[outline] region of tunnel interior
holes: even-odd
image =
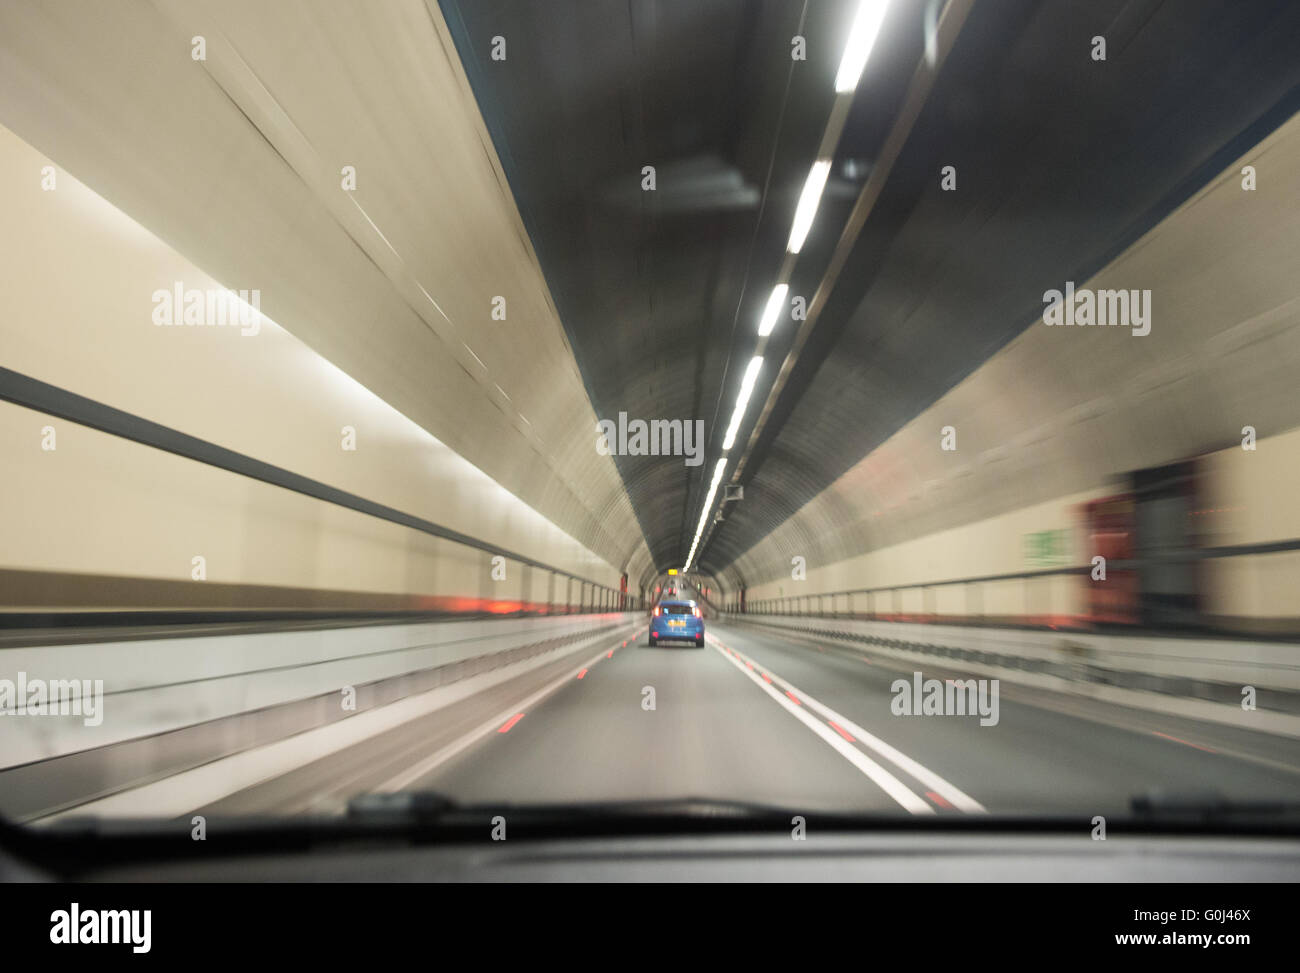
[[[0,713],[29,683],[101,686],[106,710],[0,725],[0,817],[45,824],[77,814],[343,816],[403,793],[444,790],[470,805],[700,799],[790,809],[939,817],[1109,809],[1127,814],[1152,789],[1198,785],[1298,802],[1300,587],[1300,5],[1290,0],[582,0],[391,0],[370,4],[10,1],[0,6],[0,277],[7,312],[0,322]],[[957,683],[1013,685],[1001,711],[904,712],[925,668],[941,695]]]

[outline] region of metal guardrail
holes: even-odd
[[[846,597],[973,584],[1035,579],[1056,576],[1087,575],[1093,570],[1090,564],[932,581],[928,581],[792,595],[747,602],[745,612],[764,612],[796,603],[801,599]],[[1224,545],[1151,555],[1140,558],[1108,560],[1107,571],[1132,570],[1159,564],[1186,563],[1225,558],[1300,551],[1300,538],[1248,544]],[[821,614],[806,612],[781,612],[785,614]],[[740,611],[734,602],[729,611]]]
[[[929,656],[955,663],[972,663],[1056,678],[1071,682],[1159,693],[1175,697],[1231,705],[1240,704],[1242,683],[1219,679],[1125,668],[1081,647],[1058,653],[1056,657],[1016,653],[1010,645],[997,651],[956,642],[950,638],[931,636],[926,638],[876,634],[870,631],[836,629],[817,624],[830,618],[806,616],[791,624],[770,620],[773,616],[738,616],[745,624],[798,632],[821,639]],[[1256,703],[1260,708],[1300,716],[1300,692],[1274,686],[1258,686]]]
[[[0,768],[0,811],[10,819],[29,820],[66,809],[115,790],[144,785],[236,753],[267,744],[478,675],[552,653],[558,661],[598,640],[632,632],[634,623],[624,619],[605,625],[535,638],[504,648],[492,648],[478,654],[355,683],[357,709],[345,712],[338,704],[337,692],[279,701],[257,708],[179,726],[159,727],[142,735],[91,748],[61,751],[41,760]],[[262,675],[266,669],[212,676],[221,680]],[[331,658],[330,663],[377,657],[374,653]],[[149,686],[131,692],[155,690],[161,687]],[[391,651],[405,652],[416,646],[406,646]],[[303,666],[316,664],[306,659]]]

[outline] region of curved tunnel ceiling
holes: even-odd
[[[1139,281],[1152,293],[1152,330],[1139,341],[1122,330],[1030,327],[741,557],[736,564],[751,587],[773,581],[780,592],[797,554],[827,587],[844,586],[865,553],[894,549],[901,571],[911,570],[904,543],[970,525],[988,542],[972,547],[992,551],[1002,539],[990,525],[1000,515],[1038,517],[1046,505],[1132,489],[1128,473],[1211,455],[1211,464],[1231,461],[1220,450],[1235,454],[1244,421],[1272,436],[1300,426],[1300,397],[1276,392],[1291,387],[1300,371],[1300,298],[1296,295],[1295,254],[1300,253],[1300,114],[1224,167],[1208,185],[1081,287],[1120,289]],[[1249,163],[1268,178],[1254,193],[1241,191],[1241,168]],[[955,422],[959,449],[940,450],[937,430]],[[1246,502],[1232,516],[1245,516]]]
[[[1019,0],[976,4],[790,378],[744,468],[745,499],[702,547],[701,569],[728,567],[1041,316],[1043,292],[1071,280],[1083,282],[1296,110],[1300,65],[1294,56],[1300,31],[1300,7],[1292,3],[1118,2],[1068,6]],[[829,256],[829,235],[822,235],[825,256],[801,260],[790,290],[812,293]],[[1089,79],[1090,38],[1108,37],[1107,61],[1095,63],[1096,79]],[[947,164],[957,168],[958,191],[942,191],[938,173]],[[863,152],[852,117],[839,153]],[[822,512],[846,526],[855,520],[848,506]],[[864,111],[860,92],[854,114]]]
[[[794,327],[773,334],[760,381],[731,457],[743,455],[745,495],[705,537],[698,569],[742,586],[741,557],[1035,321],[1046,289],[1088,278],[1296,110],[1300,6],[1286,2],[1103,0],[1085,5],[1006,0],[974,5],[866,222],[762,432],[749,442],[763,398],[794,339]],[[547,278],[598,417],[705,418],[709,442],[704,464],[690,469],[674,458],[620,456],[616,460],[658,570],[680,565],[690,544],[742,370],[756,344],[754,329],[784,249],[795,201],[825,125],[851,3],[769,4],[695,0],[608,5],[600,21],[587,8],[443,1],[443,8]],[[897,0],[852,104],[817,221],[791,278],[791,294],[815,293],[853,205],[896,118],[923,49],[924,2]],[[790,37],[807,36],[810,58],[791,68]],[[938,174],[946,164],[957,167],[958,191],[941,191]],[[657,165],[657,192],[640,192],[641,166]],[[492,37],[507,37],[507,61],[489,59]],[[1091,61],[1091,38],[1107,37],[1107,61]]]
[[[791,217],[834,97],[833,80],[853,2],[753,4],[742,0],[665,0],[624,4],[541,4],[527,0],[490,4],[444,0],[442,7],[533,242],[598,417],[612,419],[703,419],[709,444],[702,465],[687,466],[681,457],[617,456],[617,461],[657,570],[682,566],[743,367],[736,341],[749,341],[786,243]],[[790,39],[798,33],[807,38],[809,59],[795,64]],[[920,4],[900,3],[898,18],[919,23]],[[656,191],[640,188],[645,164],[656,167]],[[506,59],[492,60],[493,37],[505,38]],[[853,185],[831,189],[852,196]]]

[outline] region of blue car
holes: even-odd
[[[654,609],[649,629],[649,646],[656,646],[662,641],[693,641],[696,647],[704,647],[704,624],[701,611],[695,601],[661,601]]]

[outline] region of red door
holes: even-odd
[[[1106,561],[1105,581],[1093,580],[1096,568],[1083,581],[1088,587],[1089,619],[1095,622],[1137,624],[1140,619],[1138,600],[1138,575],[1135,569],[1114,569],[1112,563],[1135,558],[1136,504],[1132,493],[1092,501],[1084,506],[1087,563],[1100,554]]]

